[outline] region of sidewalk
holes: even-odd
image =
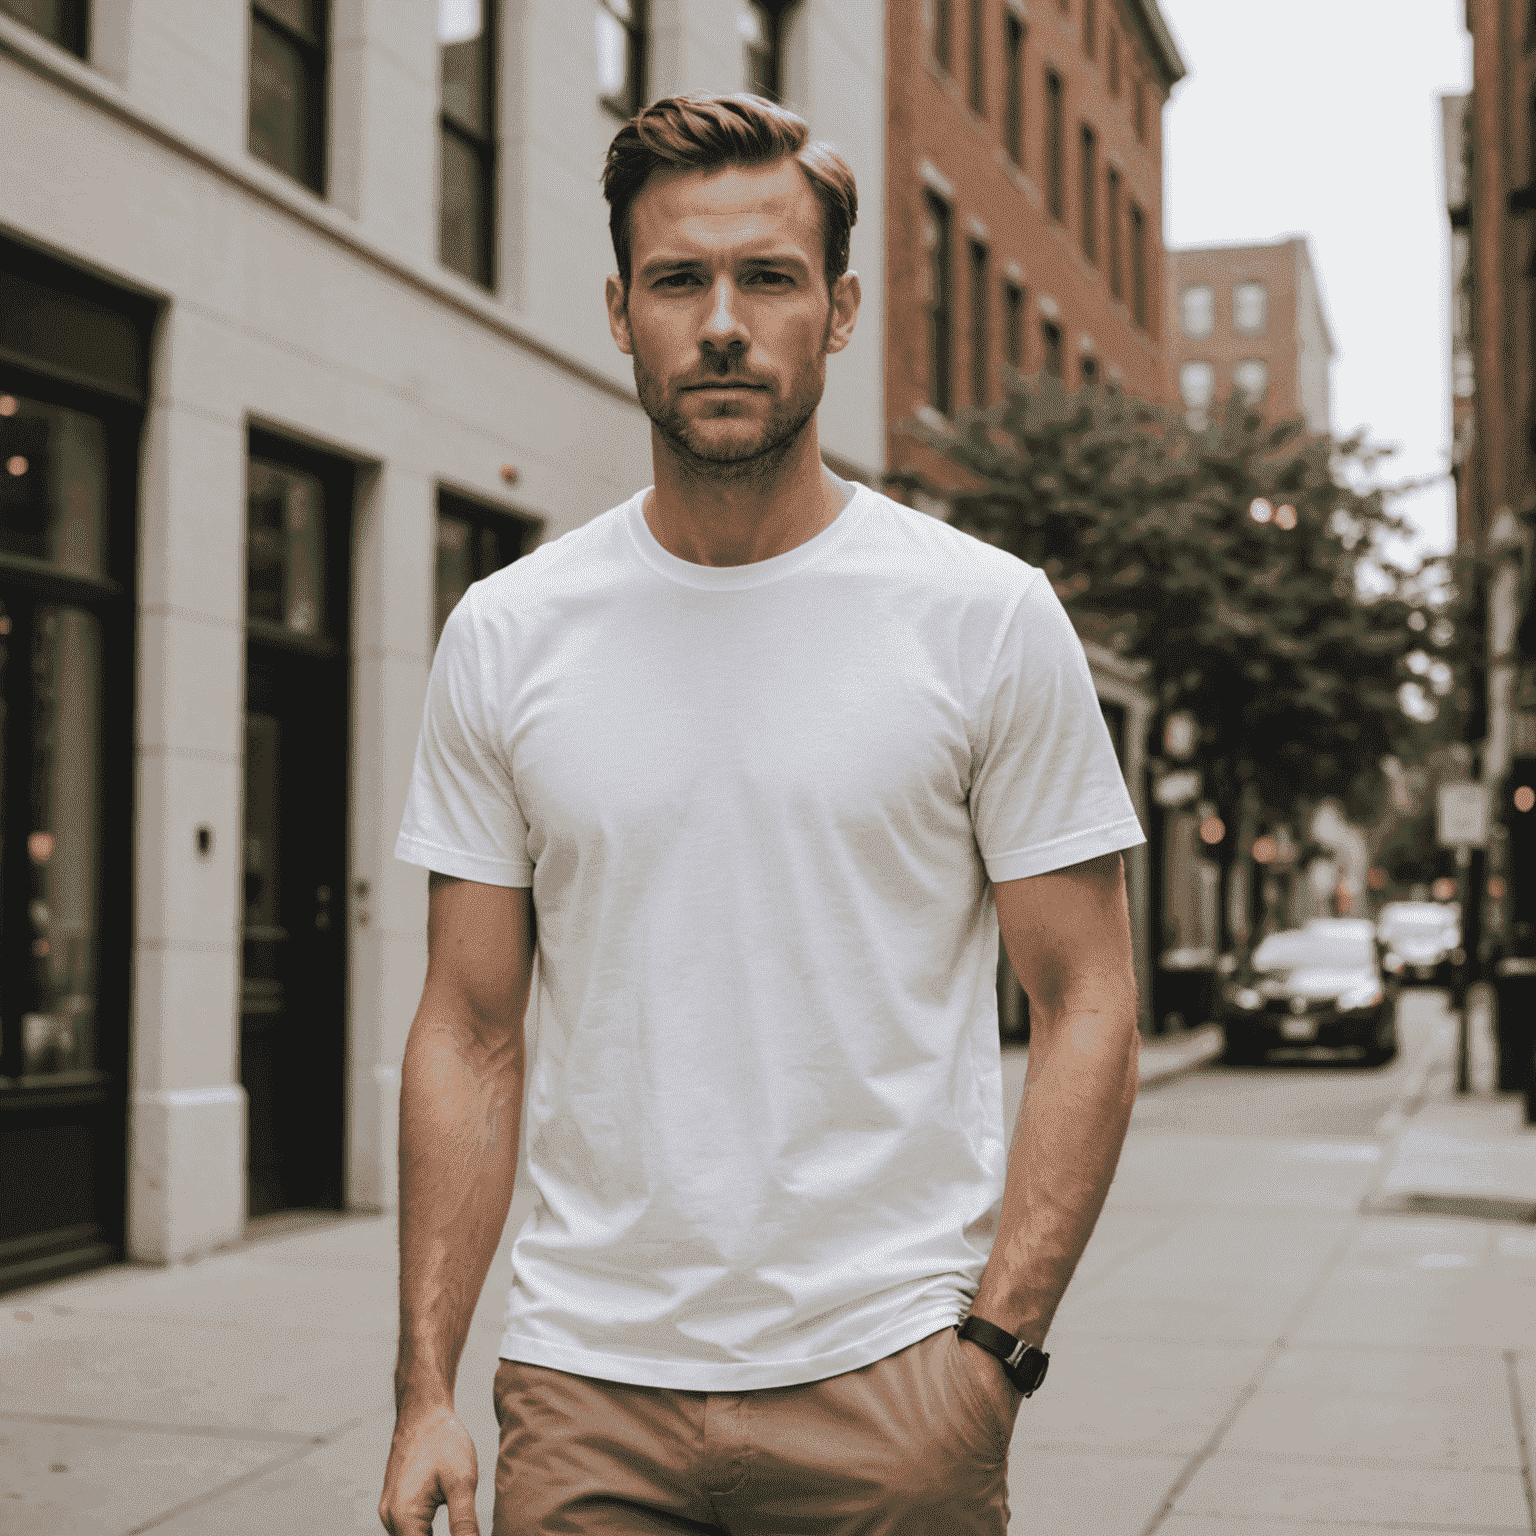
[[[1536,1132],[1513,1127],[1509,1100],[1454,1101],[1444,1094],[1443,1040],[1424,1074],[1417,1113],[1388,1138],[1307,1139],[1134,1130],[1107,1206],[1050,1337],[1054,1361],[1047,1389],[1023,1407],[1010,1458],[1014,1536],[1318,1536],[1326,1530],[1528,1534],[1532,1529],[1520,1425],[1536,1424],[1536,1369],[1531,1300],[1536,1294],[1536,1229],[1516,1222],[1370,1212],[1371,1202],[1396,1194],[1526,1196]],[[393,1217],[386,1216],[339,1219],[168,1269],[123,1266],[0,1299],[0,1532],[8,1536],[252,1536],[379,1531],[375,1512],[393,1418],[390,1387],[397,1320]],[[505,1240],[473,1323],[460,1378],[459,1406],[480,1450],[482,1531],[488,1531],[496,1432],[489,1401],[509,1261]],[[1143,1081],[1156,1083],[1219,1048],[1219,1037],[1198,1033],[1145,1043]],[[1005,1105],[1012,1119],[1028,1053],[1005,1053]],[[529,1204],[525,1183],[507,1224],[514,1234]]]

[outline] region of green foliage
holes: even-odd
[[[1405,716],[1397,690],[1410,678],[1405,659],[1422,641],[1408,620],[1426,601],[1412,574],[1381,562],[1382,541],[1409,526],[1389,511],[1381,490],[1363,488],[1383,450],[1306,433],[1299,421],[1268,427],[1235,396],[1204,430],[1191,430],[1177,413],[1100,388],[1069,395],[1055,379],[1015,377],[997,407],[963,416],[954,435],[918,426],[924,440],[980,483],[956,498],[952,523],[1046,570],[1082,634],[1151,663],[1149,679],[1163,714],[1189,709],[1201,724],[1198,759],[1211,798],[1233,807],[1246,784],[1268,814],[1279,820],[1328,795],[1341,800],[1352,819],[1369,819],[1380,799],[1382,756],[1417,759],[1435,734]],[[1261,522],[1250,514],[1255,501],[1290,510]]]

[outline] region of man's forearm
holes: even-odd
[[[1056,1019],[1041,1018],[1033,1033],[1025,1087],[1009,1157],[1004,1197],[993,1249],[973,1305],[974,1313],[1040,1346],[1099,1215],[1115,1171],[1136,1093],[1139,1042],[1134,997],[1105,1006],[1089,1002],[1064,1006]]]
[[[402,1070],[400,1137],[400,1339],[396,1378],[396,1408],[451,1406],[457,1367],[477,1301],[506,1221],[516,1174],[524,1077],[521,1032],[487,1034],[430,1010],[425,999],[410,1034]]]

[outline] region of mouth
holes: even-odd
[[[713,382],[684,387],[684,392],[757,392],[762,390],[763,386],[739,382]]]

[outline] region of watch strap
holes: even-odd
[[[1048,1354],[989,1322],[973,1316],[967,1316],[957,1326],[958,1335],[975,1343],[999,1360],[1012,1383],[1026,1397],[1031,1396],[1044,1380],[1050,1359]]]

